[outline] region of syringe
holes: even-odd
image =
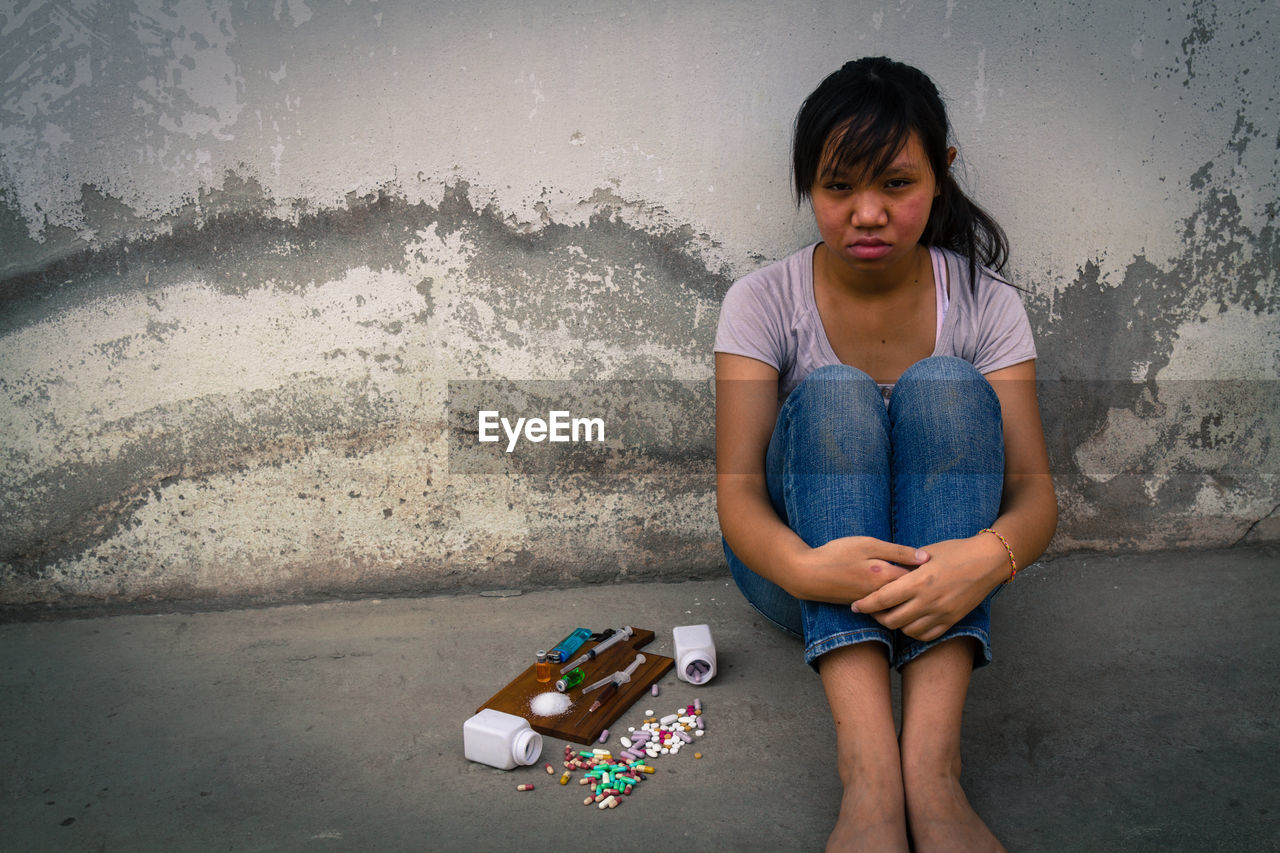
[[[563,674],[584,662],[594,659],[601,651],[622,640],[630,638],[634,632],[631,626],[626,626],[599,643],[590,650],[565,666],[559,672]]]
[[[646,660],[644,654],[638,654],[634,662],[624,670],[617,671],[584,688],[582,692],[584,695],[608,684],[612,682],[620,685],[629,681],[633,673],[638,666]]]
[[[616,672],[609,680],[605,688],[589,708],[589,712],[594,712],[613,697],[619,690],[622,684],[629,682],[632,674],[639,665],[645,661],[644,654],[638,654],[635,660],[627,669]]]

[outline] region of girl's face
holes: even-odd
[[[885,170],[877,175],[861,174],[856,171],[831,170],[825,163],[811,191],[812,205],[820,235],[832,255],[856,272],[874,272],[892,270],[897,264],[914,259],[916,249],[927,224],[933,202],[940,190],[917,134],[913,132]],[[948,164],[955,154],[952,148],[948,153]]]

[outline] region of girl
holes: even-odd
[[[838,769],[845,793],[827,849],[885,851],[915,849],[1003,850],[968,803],[959,784],[961,713],[972,669],[990,661],[989,609],[996,590],[1042,553],[1055,529],[1057,512],[1034,385],[1034,344],[1017,292],[995,274],[1009,254],[1001,227],[964,195],[948,170],[956,154],[938,90],[922,71],[884,58],[863,58],[830,75],[803,103],[796,122],[793,150],[795,190],[810,201],[822,241],[736,282],[724,299],[716,340],[717,507],[731,572],[750,604],[781,628],[803,638],[806,659],[820,675],[836,727]],[[896,734],[889,683],[890,666],[902,677],[901,734]]]

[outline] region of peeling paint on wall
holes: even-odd
[[[1162,267],[1141,256],[1133,258],[1119,281],[1106,279],[1094,263],[1086,263],[1068,288],[1034,301],[1042,379],[1042,400],[1057,485],[1066,498],[1063,531],[1056,546],[1114,547],[1117,542],[1140,547],[1182,547],[1206,540],[1233,543],[1271,533],[1280,476],[1280,451],[1272,441],[1280,432],[1280,248],[1275,219],[1280,203],[1271,201],[1267,223],[1256,229],[1247,225],[1231,186],[1250,144],[1259,143],[1257,131],[1238,119],[1228,148],[1235,160],[1222,167],[1207,162],[1188,180],[1200,203],[1182,225],[1183,252]],[[1212,324],[1218,333],[1207,339],[1205,329]]]
[[[706,375],[716,307],[729,279],[700,267],[687,251],[688,233],[644,232],[620,222],[606,206],[581,226],[548,225],[533,233],[518,232],[492,207],[475,209],[463,184],[448,189],[439,207],[408,203],[388,191],[286,222],[263,216],[245,182],[230,176],[227,190],[244,208],[233,214],[219,192],[205,194],[199,217],[184,211],[165,234],[84,253],[10,282],[0,349],[6,442],[0,537],[8,600],[75,594],[98,596],[252,594],[270,590],[413,589],[505,584],[515,569],[550,584],[716,570],[710,459],[703,447],[695,477],[687,466],[698,450],[622,482],[570,470],[551,484],[449,474],[445,441],[445,379],[494,376],[621,378]]]

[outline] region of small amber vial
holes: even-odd
[[[551,666],[547,658],[547,654],[545,650],[537,650],[537,660],[535,672],[537,682],[542,683],[548,683],[551,679]]]

